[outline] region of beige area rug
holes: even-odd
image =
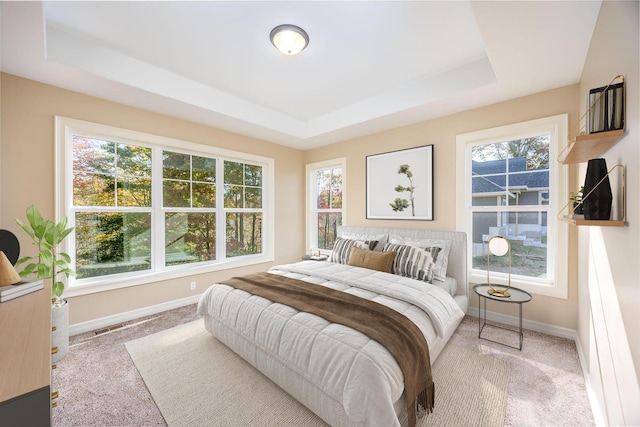
[[[171,329],[128,342],[126,347],[168,425],[173,427],[234,426],[327,426],[322,420],[208,333],[201,319]],[[510,363],[448,344],[432,368],[436,388],[435,409],[433,413],[418,419],[418,426],[500,426],[504,424],[510,369]]]

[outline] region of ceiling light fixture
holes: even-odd
[[[305,49],[309,42],[308,34],[301,28],[297,26],[289,24],[284,24],[273,28],[270,34],[270,39],[273,45],[281,52],[286,55],[295,55],[299,53],[304,49]]]

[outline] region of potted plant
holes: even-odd
[[[581,186],[578,192],[571,192],[570,195],[570,200],[572,201],[573,205],[573,210],[574,214],[583,214],[583,198],[584,186]]]
[[[52,301],[52,326],[54,327],[52,335],[52,347],[58,347],[58,352],[51,357],[54,362],[63,358],[68,350],[69,335],[68,330],[68,302],[61,298],[64,288],[64,284],[59,278],[62,273],[67,277],[76,275],[70,267],[71,258],[68,254],[59,251],[58,247],[73,230],[73,227],[67,228],[67,216],[63,217],[58,223],[44,218],[35,206],[31,204],[26,211],[28,225],[16,218],[16,222],[29,236],[32,240],[32,244],[38,248],[38,258],[27,256],[20,258],[16,263],[16,267],[26,264],[19,274],[21,278],[34,274],[40,279],[51,279]]]

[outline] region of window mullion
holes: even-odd
[[[152,271],[164,270],[165,248],[165,210],[163,206],[163,150],[159,148],[152,148],[152,212],[151,235],[152,257]]]
[[[226,257],[226,213],[224,207],[224,159],[218,156],[216,159],[216,226],[216,259],[220,261],[224,260]]]

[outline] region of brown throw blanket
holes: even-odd
[[[434,405],[434,385],[432,379],[428,345],[422,333],[416,325],[404,315],[384,305],[343,292],[299,280],[268,273],[256,273],[241,277],[235,277],[222,283],[265,298],[271,301],[288,305],[298,310],[315,314],[331,322],[345,325],[359,331],[384,346],[395,358],[403,373],[409,423],[411,427],[415,426],[418,405],[431,413]]]

